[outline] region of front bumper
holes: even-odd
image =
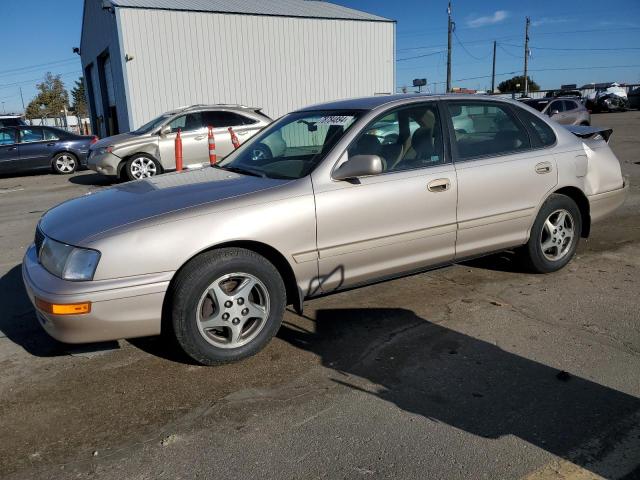
[[[122,159],[112,153],[97,154],[96,152],[90,151],[87,162],[87,167],[92,170],[96,171],[98,173],[109,176],[118,176],[118,167]]]
[[[34,245],[31,245],[24,256],[22,267],[23,280],[29,298],[36,309],[39,322],[48,334],[60,341],[68,343],[83,343],[155,335],[160,334],[162,306],[172,272],[111,280],[84,282],[74,282],[63,280],[50,274],[38,262]],[[91,312],[86,314],[66,315],[57,315],[44,312],[35,307],[35,297],[47,302],[61,304],[91,302]]]
[[[629,188],[629,182],[626,177],[623,182],[623,188],[588,196],[590,207],[590,211],[591,223],[596,222],[606,217],[620,207],[624,202],[628,194]]]

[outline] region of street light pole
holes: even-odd
[[[451,68],[452,46],[452,36],[453,24],[451,16],[452,11],[451,2],[449,0],[447,9],[448,17],[448,38],[447,61],[447,70],[446,89],[446,93],[449,93],[451,90]]]

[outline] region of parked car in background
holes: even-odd
[[[88,166],[100,174],[111,176],[121,176],[133,180],[154,176],[175,169],[175,137],[180,129],[183,149],[183,162],[185,166],[209,163],[208,134],[208,126],[212,126],[215,138],[216,154],[221,159],[234,150],[228,127],[232,127],[241,144],[254,135],[272,121],[269,117],[261,113],[260,109],[236,105],[196,105],[164,113],[134,131],[102,139],[91,148]],[[263,144],[255,147],[261,149],[257,153],[266,159],[274,155],[273,149],[282,148],[281,144],[274,144],[269,145]]]
[[[53,127],[43,126],[20,126],[0,128],[0,173],[11,173],[43,168],[51,168],[55,173],[64,174],[70,174],[82,167],[86,167],[87,157],[90,145],[99,139],[95,136],[82,136]]]
[[[17,115],[2,115],[0,118],[0,128],[27,125],[23,118]]]
[[[337,101],[291,112],[273,123],[215,166],[125,183],[68,201],[46,212],[37,225],[34,244],[28,248],[23,261],[23,279],[42,326],[50,335],[64,342],[79,343],[160,334],[172,335],[194,360],[208,365],[240,360],[261,350],[279,329],[287,303],[301,313],[304,299],[411,273],[505,249],[516,249],[534,272],[556,272],[572,260],[581,237],[588,236],[593,224],[621,206],[628,191],[618,160],[609,147],[610,130],[581,126],[562,126],[519,102],[464,94],[433,96],[403,94]],[[267,145],[275,138],[285,140],[285,149],[269,158],[254,155],[260,145]],[[382,141],[377,131],[391,129],[399,136],[392,142]],[[472,119],[463,131],[452,128],[458,118]]]
[[[575,89],[568,90],[570,89],[562,89],[560,90],[551,90],[546,92],[545,98],[568,97],[572,97],[577,98],[581,100],[582,98],[582,91]]]
[[[592,111],[597,113],[602,112],[606,112],[625,111],[631,107],[627,96],[621,96],[615,93],[602,93],[597,95],[594,99],[589,99],[587,102],[587,106]]]
[[[565,125],[591,125],[591,117],[589,111],[578,99],[569,97],[560,98],[526,99],[522,102],[528,105],[546,115],[558,123]]]

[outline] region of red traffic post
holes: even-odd
[[[183,168],[183,162],[181,133],[181,129],[178,129],[177,134],[175,140],[175,155],[176,171],[180,172]]]
[[[211,165],[215,165],[217,161],[217,159],[215,147],[215,140],[213,132],[213,128],[212,126],[208,126],[208,139],[209,157],[210,163]]]
[[[232,143],[234,147],[234,149],[236,149],[240,147],[240,143],[238,138],[234,131],[233,131],[232,127],[228,127],[228,130],[230,134]]]

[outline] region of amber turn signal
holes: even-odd
[[[35,302],[37,308],[46,313],[58,315],[64,315],[85,314],[91,312],[91,302],[87,302],[70,304],[56,304],[48,302],[36,297]]]

